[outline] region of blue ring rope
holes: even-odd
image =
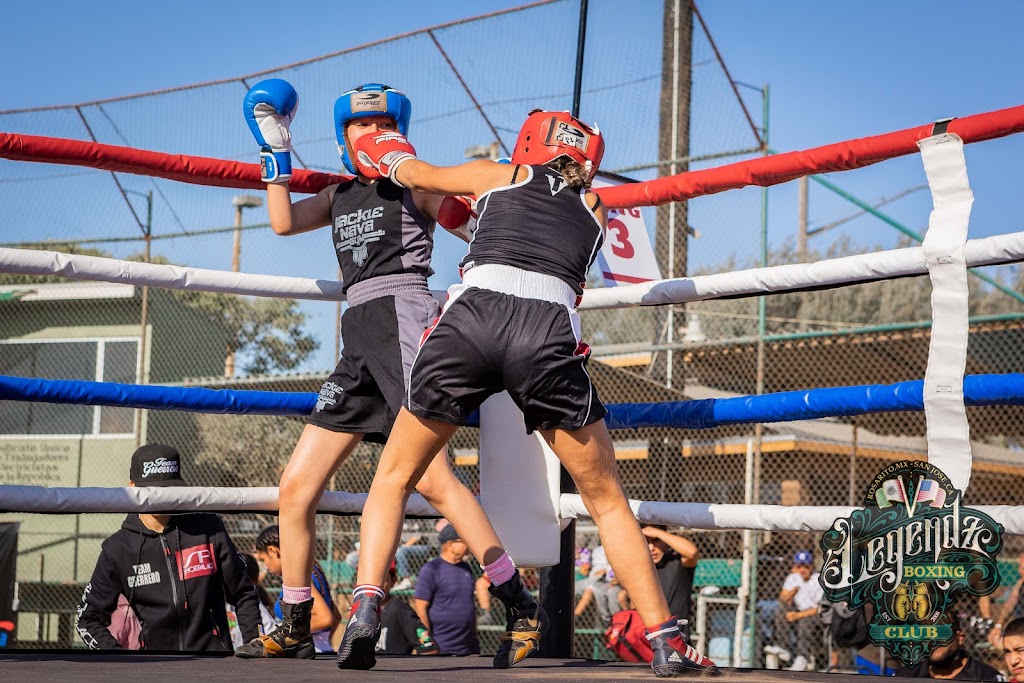
[[[898,411],[923,411],[923,380],[915,380],[886,385],[868,385],[814,389],[743,397],[646,404],[627,403],[609,405],[607,421],[609,429],[660,427],[703,429],[732,424],[764,423]],[[318,394],[306,392],[281,392],[136,385],[74,380],[55,380],[0,376],[0,400],[96,405],[212,413],[304,416],[312,412]],[[1002,405],[1024,405],[1024,374],[967,375],[964,381],[965,404],[971,406]]]

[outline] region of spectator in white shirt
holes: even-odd
[[[822,639],[821,623],[817,616],[819,603],[824,596],[819,581],[819,573],[813,570],[813,555],[808,550],[801,550],[795,553],[793,571],[787,576],[779,595],[779,608],[775,616],[776,653],[784,660],[792,659],[791,670],[808,670],[809,663]]]

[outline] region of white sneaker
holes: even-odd
[[[792,658],[791,653],[786,649],[780,646],[774,645],[764,646],[764,652],[767,654],[772,655],[784,662],[789,662]]]
[[[800,655],[795,658],[791,666],[787,668],[787,670],[798,671],[808,671],[808,661],[806,657]]]
[[[411,590],[414,586],[413,581],[408,577],[406,577],[394,585],[393,590]]]

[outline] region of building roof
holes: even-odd
[[[69,282],[65,283],[13,285],[0,285],[0,301],[9,301],[30,302],[98,299],[119,299],[132,298],[135,294],[136,289],[133,285],[97,282]]]

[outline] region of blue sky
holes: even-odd
[[[1020,104],[1024,98],[1024,72],[1019,67],[1019,27],[1024,24],[1024,3],[1002,1],[966,3],[943,0],[928,3],[867,0],[855,4],[804,0],[768,1],[708,0],[697,3],[735,79],[758,86],[771,86],[771,144],[782,152],[915,126],[945,116],[977,113]],[[47,3],[18,2],[4,8],[5,40],[0,42],[0,61],[6,65],[0,109],[75,103],[237,76],[290,63],[423,27],[513,6],[513,2],[494,0],[448,0],[431,3],[395,0],[378,12],[368,3],[250,1],[145,3],[112,0],[90,4],[57,0]],[[597,86],[641,75],[638,53],[657,55],[656,47],[631,43],[640,34],[656,40],[662,0],[631,0],[625,13],[617,0],[590,0],[595,38],[589,42],[585,85]],[[1022,137],[968,146],[969,169],[976,197],[971,236],[1019,230],[1021,221],[1016,206]],[[918,159],[908,158],[860,171],[833,175],[830,179],[870,202],[924,182]],[[793,183],[770,191],[771,241],[776,245],[794,234],[796,209]],[[566,92],[570,90],[575,23],[567,22],[564,46],[531,44],[532,32],[519,29],[521,51],[551,51]],[[836,231],[865,246],[895,244],[894,232],[875,221],[861,218]],[[693,250],[718,263],[736,239],[710,218]],[[919,193],[887,209],[914,230],[924,230],[930,205],[927,193]],[[850,212],[852,207],[820,190],[811,190],[811,225],[826,222]],[[208,113],[183,109],[161,115],[160,124],[201,131]],[[458,258],[458,244],[439,241],[439,257],[447,269]],[[243,270],[274,273],[273,264],[253,261],[251,249],[243,255]],[[502,82],[516,75],[513,56],[508,72],[496,72],[487,89],[500,94]],[[736,198],[745,206],[743,221],[756,216],[756,194]],[[745,97],[760,124],[760,100],[747,90]],[[609,138],[609,154],[620,153],[625,137]],[[322,270],[308,276],[334,277],[327,260]],[[731,221],[729,210],[715,208],[722,223]],[[227,268],[227,262],[196,262],[201,266]],[[571,17],[575,3],[568,2],[559,16]],[[328,236],[315,234],[301,238],[317,244]],[[396,74],[419,65],[392,64]]]

